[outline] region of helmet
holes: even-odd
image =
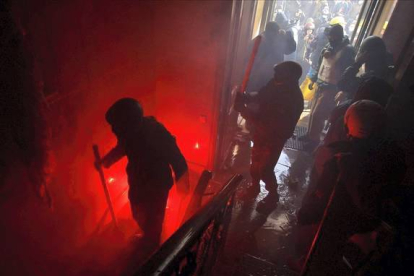
[[[281,11],[280,11],[276,13],[275,22],[282,28],[286,27],[285,26],[288,22],[288,20],[285,14]]]
[[[127,123],[135,121],[141,121],[143,117],[143,110],[139,102],[132,98],[122,98],[114,103],[107,111],[105,117],[107,122],[111,125],[118,125]]]
[[[274,66],[274,74],[276,79],[281,80],[295,81],[295,82],[299,81],[299,80],[302,75],[302,68],[298,63],[291,61],[286,61],[281,63]]]
[[[329,23],[330,25],[334,25],[338,24],[342,26],[343,28],[346,24],[346,23],[345,19],[341,16],[337,16],[337,17],[332,18],[330,22]]]
[[[345,125],[348,131],[348,135],[353,138],[366,139],[371,137],[377,134],[381,133],[385,126],[386,119],[386,115],[385,110],[382,106],[375,102],[368,100],[360,100],[351,105],[348,109],[345,115],[344,120]]]
[[[335,24],[330,26],[325,29],[325,33],[329,36],[331,36],[343,38],[344,34],[344,32],[343,27],[339,24]]]
[[[267,23],[265,28],[265,32],[268,33],[278,33],[280,29],[280,28],[279,24],[273,21],[271,21]]]
[[[360,52],[376,52],[385,54],[386,52],[386,47],[384,42],[382,38],[375,36],[370,36],[368,37],[362,41],[359,51]]]
[[[305,24],[304,29],[312,30],[315,29],[315,24],[311,22],[309,22]]]

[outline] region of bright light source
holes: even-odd
[[[200,147],[199,143],[197,142],[196,141],[195,148],[195,149],[199,149]]]
[[[115,180],[115,178],[111,177],[109,178],[108,179],[108,183],[110,184],[114,182]]]

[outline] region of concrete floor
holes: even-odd
[[[243,175],[246,180],[240,186],[236,195],[236,201],[227,240],[222,253],[215,267],[213,275],[232,275],[270,276],[274,275],[281,276],[298,275],[287,267],[287,261],[290,256],[294,256],[293,235],[296,223],[296,211],[300,208],[302,199],[307,189],[309,172],[312,161],[312,156],[306,152],[284,148],[275,168],[275,172],[279,186],[278,190],[280,197],[279,205],[268,215],[256,212],[257,203],[266,196],[267,192],[263,182],[261,182],[261,192],[257,198],[249,202],[244,202],[241,197],[243,191],[250,181],[249,173],[251,144],[241,136],[234,145],[232,155],[229,161],[228,169],[231,174],[238,173]],[[305,110],[297,126],[307,126],[309,111]]]
[[[278,189],[280,196],[280,201],[276,209],[268,215],[261,214],[255,210],[258,202],[267,194],[262,181],[261,186],[261,192],[257,198],[249,202],[244,202],[241,198],[242,190],[247,186],[248,180],[248,161],[242,166],[241,161],[234,161],[238,166],[233,168],[233,172],[238,172],[246,175],[247,180],[240,187],[236,197],[236,202],[233,212],[232,220],[226,244],[222,254],[215,268],[214,275],[250,275],[254,276],[275,275],[297,275],[287,267],[287,258],[294,255],[294,251],[292,239],[296,220],[295,214],[301,204],[301,200],[306,190],[307,184],[309,164],[311,163],[311,158],[308,154],[296,150],[284,149],[276,167],[275,172],[279,184]],[[240,154],[239,158],[249,158]]]

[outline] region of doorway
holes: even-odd
[[[217,139],[215,159],[215,169],[219,168],[225,159],[232,140],[239,127],[240,118],[232,112],[235,85],[240,85],[244,73],[246,61],[249,55],[248,46],[254,38],[264,31],[267,22],[276,21],[283,29],[292,31],[295,40],[297,44],[297,50],[292,54],[285,56],[285,60],[291,60],[300,63],[304,73],[300,81],[302,83],[311,67],[318,59],[318,55],[314,53],[314,59],[311,58],[312,53],[308,47],[317,36],[322,34],[325,28],[332,24],[341,24],[344,28],[345,34],[357,50],[363,39],[370,35],[376,35],[382,37],[398,0],[384,1],[374,0],[257,0],[255,1],[233,1],[233,8],[231,32],[228,49],[228,58],[225,83],[224,82],[221,101],[220,122]]]

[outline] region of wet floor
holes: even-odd
[[[296,212],[300,207],[302,198],[306,190],[310,164],[312,163],[311,156],[303,151],[284,149],[275,168],[275,173],[279,184],[278,189],[280,200],[276,208],[267,215],[256,211],[257,204],[267,193],[262,181],[261,186],[261,192],[256,199],[249,201],[243,201],[241,196],[249,181],[248,170],[249,172],[249,153],[250,149],[249,144],[238,143],[234,152],[233,163],[231,169],[233,173],[241,173],[246,177],[246,181],[240,186],[236,196],[236,202],[233,212],[232,220],[227,240],[223,252],[215,268],[214,275],[250,275],[254,276],[275,275],[298,275],[287,266],[289,256],[295,256],[293,238],[296,221]]]

